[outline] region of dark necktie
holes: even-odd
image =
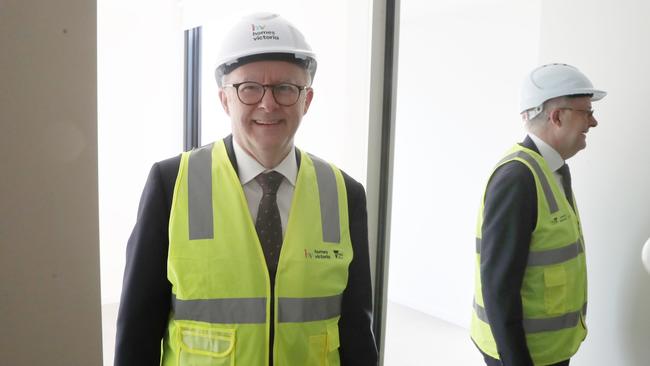
[[[271,278],[273,278],[277,268],[280,251],[282,243],[282,229],[281,220],[276,198],[277,191],[282,181],[283,177],[280,173],[273,171],[272,172],[260,174],[255,179],[260,185],[263,191],[263,196],[259,204],[255,227],[263,250]]]
[[[557,171],[562,177],[562,184],[564,189],[565,195],[572,207],[574,207],[573,200],[573,195],[571,185],[571,177],[569,168],[567,164],[563,164]]]

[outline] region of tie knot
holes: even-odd
[[[566,179],[570,179],[570,173],[569,166],[565,163],[557,170],[560,175],[564,178]]]
[[[271,172],[259,174],[255,179],[262,188],[264,195],[272,195],[276,194],[279,187],[281,183],[283,178],[282,174],[275,171],[271,171]]]

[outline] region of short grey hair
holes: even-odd
[[[527,131],[535,132],[544,127],[544,125],[547,121],[549,116],[548,113],[551,110],[562,106],[569,100],[574,98],[587,97],[592,97],[594,94],[577,94],[575,95],[571,95],[556,97],[548,100],[544,102],[542,106],[542,110],[534,117],[530,119],[526,119],[526,112],[522,113],[522,117],[525,122],[525,127]]]

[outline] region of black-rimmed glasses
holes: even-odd
[[[244,82],[225,85],[223,87],[235,87],[239,100],[246,105],[254,105],[260,102],[263,98],[267,89],[270,88],[273,96],[276,103],[282,106],[292,106],[299,100],[301,92],[309,87],[307,86],[301,86],[289,83],[284,83],[272,85],[265,85],[255,82],[248,82]]]

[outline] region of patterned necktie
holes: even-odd
[[[574,207],[573,199],[573,195],[571,185],[571,177],[569,168],[567,164],[563,164],[557,171],[562,177],[562,185],[564,189],[565,195],[572,207]]]
[[[273,278],[277,269],[280,251],[282,243],[282,229],[281,220],[276,198],[277,191],[282,181],[283,177],[280,173],[274,171],[261,174],[254,179],[261,185],[263,192],[263,196],[259,204],[255,227],[264,253],[268,269],[271,276]]]

